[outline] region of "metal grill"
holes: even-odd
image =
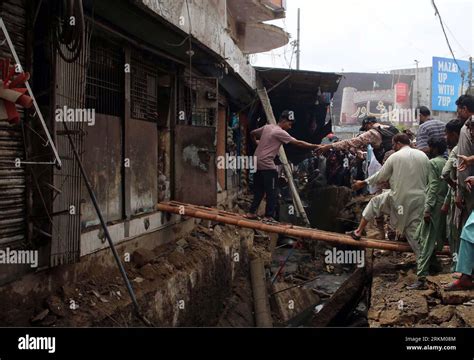
[[[86,107],[95,109],[96,113],[118,116],[123,113],[124,65],[124,56],[121,48],[107,41],[94,37],[91,41],[89,67],[88,65],[86,92]]]
[[[218,95],[218,82],[217,78],[201,77],[195,77],[185,76],[180,83],[181,87],[177,104],[177,123],[182,125],[201,126],[215,127],[217,123]]]
[[[57,146],[64,166],[60,169],[54,169],[53,183],[55,187],[61,190],[60,194],[53,199],[53,213],[57,214],[53,219],[50,264],[54,266],[73,263],[79,261],[80,255],[80,210],[82,195],[82,180],[78,164],[73,155],[71,146],[64,133],[65,129],[63,123],[56,123]],[[55,98],[55,106],[59,108],[66,106],[70,108],[84,108],[86,104],[87,65],[89,58],[89,42],[86,42],[78,59],[72,63],[66,63],[56,52],[55,87],[56,91]],[[69,130],[74,134],[73,139],[78,152],[82,155],[84,148],[84,140],[82,135],[84,127],[83,122],[73,122],[68,124]],[[69,211],[71,206],[75,207],[77,215],[71,215]]]
[[[158,85],[158,71],[152,64],[136,58],[132,58],[131,75],[131,114],[132,118],[142,120],[155,120],[157,116],[158,98],[158,93],[157,89]]]
[[[215,127],[216,125],[216,110],[213,108],[194,108],[192,112],[192,114],[191,125],[196,126],[204,126]]]

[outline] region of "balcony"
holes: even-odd
[[[285,1],[281,0],[228,0],[227,2],[228,10],[231,16],[236,22],[255,23],[283,18],[285,17]]]
[[[228,16],[228,22],[230,26],[232,35],[236,43],[243,53],[247,54],[251,54],[269,51],[285,45],[289,42],[289,34],[279,27],[262,22],[278,19],[285,17],[285,11],[286,7],[285,0],[228,0],[227,4]]]
[[[241,37],[240,35],[238,47],[246,54],[251,54],[269,51],[286,45],[289,41],[289,34],[279,27],[273,25],[261,23],[247,23],[245,27],[245,32]]]

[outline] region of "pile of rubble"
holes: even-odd
[[[371,291],[371,301],[369,313],[369,321],[370,327],[470,327],[474,326],[474,291],[465,291],[447,292],[442,289],[453,280],[449,273],[448,258],[443,259],[446,273],[427,277],[428,290],[414,291],[407,290],[406,286],[412,284],[416,279],[416,262],[413,254],[399,254],[376,251],[373,268],[373,281]]]

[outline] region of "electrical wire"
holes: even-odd
[[[176,47],[180,47],[184,45],[189,38],[189,35],[187,36],[179,43],[170,43],[166,41],[164,42],[169,46]]]
[[[75,62],[80,55],[84,44],[85,23],[82,0],[63,0],[56,3],[54,26],[53,27],[53,43],[55,48],[60,56],[65,62],[70,63]]]
[[[444,24],[440,13],[435,2],[435,0],[431,0],[432,2],[432,4],[435,9],[435,16],[438,16],[441,26],[443,32],[448,46],[451,54],[459,70],[460,69],[459,65],[455,56],[445,29],[445,25]]]
[[[464,51],[464,54],[468,56],[469,58],[470,54],[462,45],[456,38],[451,30],[447,24],[445,24],[445,26],[448,31],[451,35],[454,40],[458,45],[460,50]]]
[[[189,68],[189,104],[190,114],[186,114],[186,115],[191,122],[192,120],[193,105],[192,80],[193,75],[192,66],[192,58],[193,54],[192,49],[192,24],[190,12],[189,4],[188,0],[185,0],[186,4],[187,11],[189,24],[188,29],[189,29],[188,36],[188,50],[189,64],[188,62]]]

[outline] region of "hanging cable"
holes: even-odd
[[[432,2],[432,4],[435,10],[435,16],[438,16],[441,26],[443,32],[448,46],[454,61],[458,67],[458,69],[460,69],[459,65],[453,51],[447,35],[443,21],[440,13],[435,2],[435,0],[431,0]]]
[[[188,38],[188,44],[189,74],[189,114],[186,114],[191,123],[192,123],[193,104],[193,92],[192,85],[193,87],[192,78],[192,58],[193,54],[192,45],[192,25],[190,11],[189,4],[188,0],[185,0],[186,4],[187,11],[189,24],[188,28],[189,30],[187,40]]]

